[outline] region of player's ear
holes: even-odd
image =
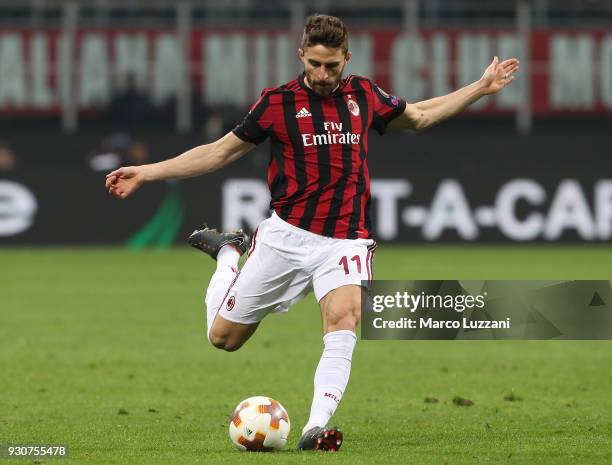
[[[298,51],[298,57],[303,60],[304,58],[304,50],[301,48],[299,48]]]
[[[345,57],[345,61],[347,64],[350,60],[352,56],[352,55],[350,51],[347,51]]]

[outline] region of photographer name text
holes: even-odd
[[[458,320],[436,320],[432,318],[420,318],[416,319],[404,317],[394,320],[386,320],[379,317],[373,319],[372,324],[374,328],[379,329],[509,329],[511,325],[511,319],[507,318],[504,320],[472,320],[465,318]]]

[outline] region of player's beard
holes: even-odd
[[[342,78],[342,72],[339,73],[338,76],[327,81],[316,81],[310,77],[310,76],[306,71],[305,73],[306,79],[311,89],[317,94],[322,96],[326,96],[332,93],[336,88],[340,82]]]

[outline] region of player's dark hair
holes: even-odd
[[[301,47],[303,50],[307,47],[317,45],[322,45],[332,48],[341,48],[346,56],[348,49],[348,30],[345,24],[339,18],[332,16],[320,14],[316,14],[308,17],[306,21],[301,43]]]

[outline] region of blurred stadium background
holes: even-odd
[[[76,463],[303,463],[304,457],[289,453],[243,458],[233,453],[226,436],[226,418],[239,400],[259,393],[275,397],[289,410],[294,430],[289,444],[292,449],[309,408],[312,375],[321,347],[317,306],[311,296],[282,318],[267,318],[247,346],[232,355],[213,350],[205,341],[202,296],[214,263],[184,245],[187,234],[204,221],[224,228],[253,227],[269,213],[265,175],[269,157],[267,142],[225,170],[199,179],[149,185],[125,202],[107,196],[103,176],[115,166],[161,160],[225,134],[240,120],[264,87],[288,82],[301,70],[295,52],[305,16],[315,12],[339,15],[350,26],[351,72],[369,76],[383,88],[412,102],[441,94],[479,78],[493,55],[519,57],[522,66],[515,83],[499,95],[484,99],[461,116],[424,133],[372,135],[370,157],[374,237],[385,245],[376,252],[375,272],[378,279],[610,279],[612,224],[612,1],[427,0],[313,1],[1,0],[0,5],[0,407],[0,442],[68,443]],[[610,341],[449,341],[366,341],[359,343],[353,364],[353,380],[335,419],[345,430],[347,442],[335,463],[485,464],[611,464]],[[473,408],[455,407],[452,399],[458,395],[474,401]]]
[[[344,1],[110,1],[4,0],[0,5],[0,238],[1,244],[65,244],[86,243],[166,246],[180,240],[203,219],[228,229],[241,225],[252,228],[268,214],[265,173],[269,155],[266,143],[227,170],[204,179],[154,186],[124,203],[108,199],[102,187],[103,174],[121,164],[138,164],[171,157],[194,145],[211,141],[233,128],[264,88],[289,81],[300,71],[295,52],[305,16],[317,11],[338,15],[350,25],[351,73],[368,75],[382,87],[413,102],[445,93],[477,79],[493,55],[518,56],[522,66],[514,85],[493,98],[485,98],[459,118],[419,135],[394,134],[372,138],[373,216],[376,238],[381,241],[422,242],[608,241],[612,236],[612,182],[609,178],[612,95],[612,1],[535,1],[531,2],[466,0]]]

